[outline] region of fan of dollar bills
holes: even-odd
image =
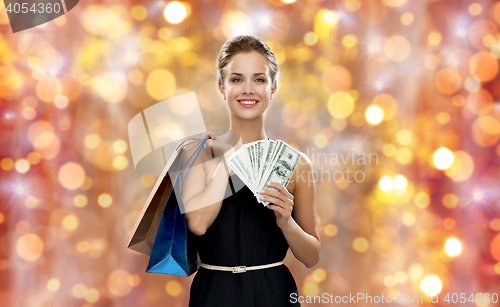
[[[286,187],[288,184],[295,169],[299,162],[301,155],[299,151],[281,140],[260,140],[255,142],[244,144],[226,161],[228,165],[241,180],[247,185],[257,198],[258,202],[265,206],[270,203],[262,201],[258,198],[262,195],[258,192],[268,189],[277,190],[267,186],[266,182],[275,182]]]

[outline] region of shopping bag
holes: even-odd
[[[171,179],[171,174],[176,174],[179,170],[182,157],[184,153],[184,145],[196,146],[203,138],[187,138],[178,146],[170,158],[158,179],[149,196],[145,204],[130,236],[129,242],[127,247],[148,256],[152,253],[151,252],[160,222],[162,214],[168,199],[171,194],[173,187]]]
[[[179,172],[175,178],[173,186],[162,214],[161,219],[154,242],[146,272],[185,276],[189,276],[197,270],[197,250],[194,243],[195,235],[188,230],[185,214],[181,213],[180,206],[178,202],[182,202],[182,198],[175,195],[176,192],[181,193],[182,185],[190,170],[208,138],[203,140],[184,165],[180,168]],[[182,172],[187,167],[186,176],[182,176]]]

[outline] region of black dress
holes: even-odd
[[[275,263],[281,261],[285,258],[289,246],[281,230],[277,225],[274,211],[267,208],[258,202],[252,192],[241,180],[237,175],[232,175],[229,179],[226,191],[226,197],[223,201],[218,215],[212,224],[202,236],[195,236],[200,261],[207,264],[223,266],[251,266]],[[263,307],[300,306],[296,299],[298,295],[296,283],[288,268],[284,264],[274,267],[238,273],[212,270],[200,267],[196,273],[191,286],[189,307]]]

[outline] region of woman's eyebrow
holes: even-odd
[[[238,73],[237,73],[233,72],[232,75],[244,76],[242,75],[244,74]],[[257,73],[253,74],[254,76],[261,75],[265,75],[265,73]]]

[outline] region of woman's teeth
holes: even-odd
[[[247,105],[252,105],[258,102],[256,101],[238,101],[241,103]]]

